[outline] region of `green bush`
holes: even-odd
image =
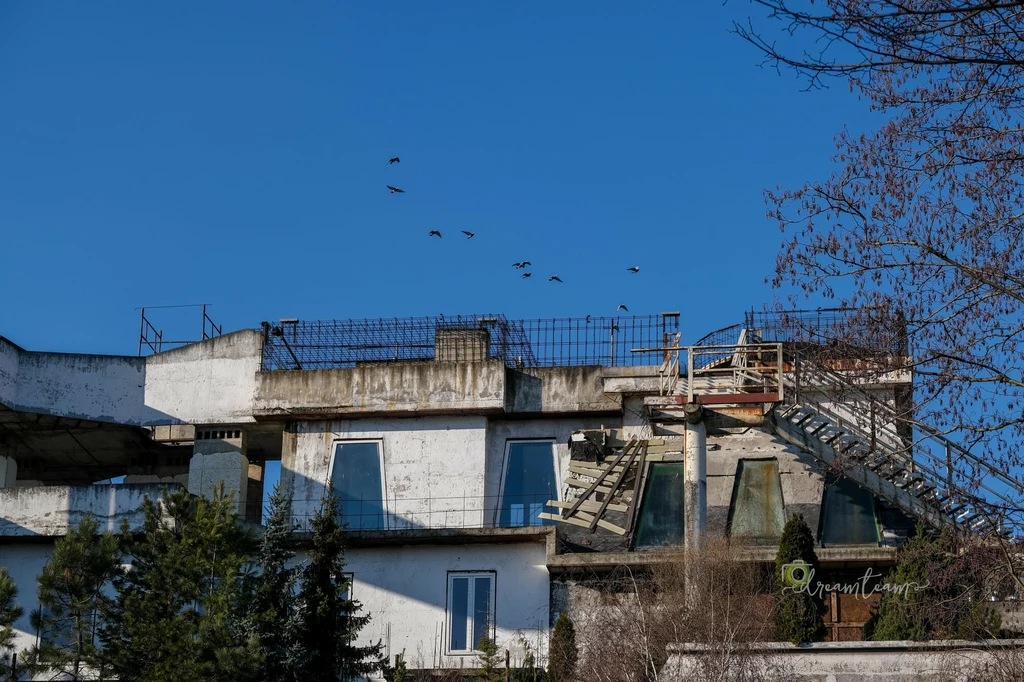
[[[578,652],[574,625],[566,613],[562,612],[556,622],[550,642],[549,649],[548,678],[549,682],[567,682],[575,677]]]
[[[823,621],[824,603],[815,587],[818,581],[819,563],[815,552],[813,535],[801,515],[794,515],[786,524],[779,542],[775,568],[774,585],[775,601],[774,622],[775,640],[787,641],[798,644],[823,640],[825,632]],[[802,591],[785,579],[792,573],[786,567],[799,562],[804,564],[810,582],[808,590]]]

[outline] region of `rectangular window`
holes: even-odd
[[[380,441],[347,441],[336,443],[329,473],[329,477],[334,486],[334,493],[341,503],[341,520],[349,530],[368,530],[383,529],[387,527],[386,503],[383,484],[383,464]]]
[[[448,613],[449,653],[456,654],[469,654],[475,652],[481,639],[485,637],[494,639],[495,572],[456,572],[448,574]]]
[[[826,487],[822,507],[821,540],[823,546],[869,544],[877,545],[881,540],[875,510],[875,499],[871,493],[844,476]]]
[[[550,525],[555,522],[539,518],[548,500],[558,500],[558,492],[553,441],[508,441],[506,451],[498,526],[507,527]]]
[[[741,459],[738,463],[728,521],[728,536],[746,544],[769,545],[777,544],[785,523],[785,515],[778,461],[774,459]]]
[[[54,646],[59,649],[68,649],[72,647],[77,639],[75,618],[65,610],[61,611],[61,617],[57,618],[54,611],[48,606],[39,605],[40,624],[44,627],[36,630],[37,644]],[[90,642],[95,642],[99,614],[95,611],[91,611],[86,616],[86,625],[83,630],[84,638]]]
[[[678,546],[684,543],[684,497],[685,463],[653,463],[649,465],[636,529],[635,546],[642,547]]]

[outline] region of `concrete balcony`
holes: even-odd
[[[145,497],[156,499],[162,497],[165,489],[175,489],[183,486],[171,484],[129,484],[125,485],[46,486],[0,489],[0,537],[57,537],[65,535],[69,528],[75,528],[84,516],[92,515],[99,521],[101,530],[119,531],[125,519],[133,530],[141,528],[143,523],[142,503]]]

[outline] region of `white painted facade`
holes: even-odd
[[[542,542],[526,543],[428,546],[404,546],[385,548],[350,549],[346,553],[347,570],[353,577],[352,597],[362,604],[363,613],[371,615],[371,621],[360,635],[360,643],[383,642],[391,655],[404,653],[409,668],[472,668],[479,664],[475,654],[453,654],[450,649],[449,575],[460,572],[492,573],[495,581],[494,639],[500,649],[508,648],[514,664],[524,656],[523,642],[527,642],[540,662],[546,659],[549,612],[549,585],[545,548]]]
[[[141,528],[143,520],[141,508],[144,498],[158,499],[165,489],[177,487],[173,484],[135,484],[131,485],[41,486],[0,489],[0,537],[60,537],[79,524],[83,516],[92,516],[101,522],[100,531],[120,532],[122,521],[127,521],[130,528]],[[6,555],[6,546],[0,545],[0,559]]]
[[[260,366],[260,334],[247,329],[148,357],[107,356],[26,351],[0,337],[0,403],[12,409],[46,415],[129,425],[246,423],[254,421],[252,414],[256,388],[256,376]]]
[[[285,453],[282,465],[282,484],[291,492],[293,520],[302,527],[315,512],[327,483],[335,447],[338,443],[372,441],[380,444],[383,461],[383,482],[389,529],[442,528],[478,528],[493,526],[501,494],[501,484],[508,444],[513,441],[546,440],[552,443],[558,481],[568,473],[569,456],[568,441],[572,431],[584,428],[600,428],[601,422],[596,418],[508,420],[474,416],[441,416],[403,419],[387,418],[300,422],[297,428],[294,458]]]

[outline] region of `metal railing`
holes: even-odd
[[[473,495],[438,497],[393,497],[385,499],[342,499],[340,519],[348,531],[394,531],[537,527],[554,523],[540,517],[541,512],[558,513],[557,509],[546,504],[557,496],[552,493],[502,496]],[[292,500],[293,511],[297,505],[305,510],[291,513],[292,521],[296,531],[310,531],[312,521],[321,502],[317,500]]]
[[[784,391],[783,364],[783,349],[781,343],[751,343],[725,346],[693,346],[685,349],[687,357],[687,390],[688,402],[694,402],[696,396],[734,396],[748,394],[757,399],[775,401],[783,400]],[[721,361],[726,358],[733,358],[729,364]]]
[[[215,323],[208,313],[209,304],[188,304],[184,305],[156,306],[140,307],[140,327],[138,347],[138,355],[142,356],[145,349],[152,353],[159,353],[169,349],[207,340],[223,333],[223,327]],[[147,310],[185,309],[186,308],[201,308],[201,339],[173,340],[164,339],[164,329],[158,329],[145,314]]]
[[[911,423],[906,415],[839,372],[804,359],[798,354],[793,354],[793,372],[785,374],[785,382],[789,387],[788,402],[809,407],[847,433],[859,439],[873,451],[882,451],[908,471],[922,473],[943,497],[962,503],[986,508],[1005,514],[1024,514],[1020,498],[1015,499],[1011,494],[1024,496],[1024,483],[995,467],[931,428],[916,422]]]

